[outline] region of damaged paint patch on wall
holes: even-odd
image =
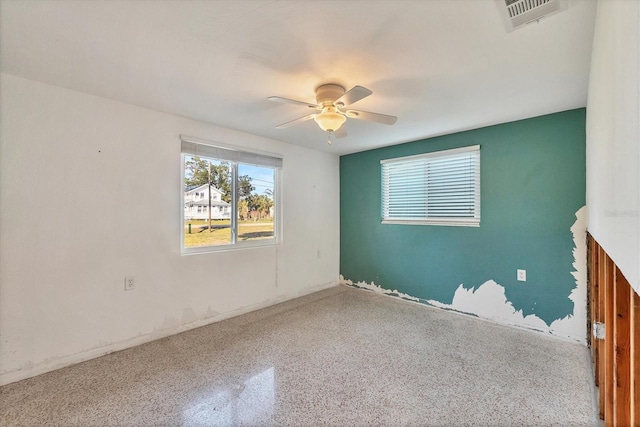
[[[547,331],[548,327],[543,320],[533,314],[525,316],[521,310],[516,310],[511,302],[506,299],[505,292],[505,288],[497,283],[493,280],[488,280],[476,289],[465,289],[462,284],[457,289],[451,304],[446,304],[433,300],[429,300],[428,303],[436,307],[449,309],[467,314],[472,314],[485,319],[492,320],[498,323],[516,326],[520,326],[539,331]]]
[[[434,300],[425,300],[394,290],[385,289],[373,283],[356,282],[340,277],[341,284],[348,285],[433,306],[475,316],[502,324],[520,327],[550,334],[562,338],[584,343],[586,342],[586,291],[587,287],[586,278],[586,235],[587,213],[586,207],[582,207],[576,214],[576,219],[571,228],[574,243],[573,258],[574,275],[576,285],[569,297],[574,306],[573,313],[548,324],[534,314],[524,315],[522,310],[517,310],[505,295],[505,288],[493,280],[488,280],[476,289],[465,289],[461,283],[455,292],[452,303],[447,304]],[[520,286],[528,286],[524,283]]]
[[[575,246],[573,251],[574,261],[573,266],[575,270],[572,274],[575,278],[576,286],[572,291],[569,298],[573,303],[574,307],[573,313],[554,321],[549,325],[534,314],[524,316],[522,310],[516,310],[511,302],[506,299],[504,287],[491,280],[484,283],[476,289],[465,289],[462,284],[457,289],[451,304],[444,304],[437,301],[429,300],[428,303],[436,307],[445,308],[477,316],[503,324],[512,325],[549,333],[556,336],[573,340],[582,343],[586,343],[586,324],[587,320],[586,311],[586,234],[587,212],[586,207],[582,207],[576,214],[576,220],[571,229]],[[526,286],[525,282],[520,286]]]
[[[341,275],[339,277],[339,282],[340,284],[368,290],[386,295],[400,298],[406,300],[422,303],[427,302],[418,298],[401,292],[395,289],[393,290],[385,289],[379,286],[374,283],[368,283],[361,281],[354,283],[353,281],[346,279]]]

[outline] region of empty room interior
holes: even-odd
[[[0,0],[0,424],[4,426],[211,425],[640,426],[640,0],[216,1]]]

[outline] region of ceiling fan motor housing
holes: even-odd
[[[316,91],[316,100],[319,105],[326,106],[325,103],[329,103],[332,104],[345,93],[344,87],[334,84],[327,84],[318,87]]]

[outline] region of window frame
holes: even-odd
[[[434,225],[441,226],[457,226],[480,227],[481,201],[481,164],[480,145],[469,146],[431,152],[416,155],[380,160],[381,167],[380,171],[381,185],[381,202],[380,211],[382,224]],[[426,167],[430,161],[458,155],[462,156],[470,153],[476,153],[477,157],[475,165],[475,173],[473,181],[474,189],[473,200],[474,212],[474,217],[460,217],[452,216],[446,217],[436,216],[428,216],[428,211],[426,207],[424,209],[426,217],[414,217],[406,218],[385,216],[385,203],[388,198],[385,198],[385,191],[390,191],[385,187],[384,168],[385,164],[395,164],[423,159]],[[428,190],[425,190],[425,205],[427,198]],[[425,185],[428,185],[425,172]]]
[[[180,172],[180,220],[181,224],[180,239],[180,249],[181,255],[188,255],[221,252],[279,245],[282,241],[282,186],[281,179],[283,155],[210,141],[199,138],[181,135],[180,139],[182,143],[180,157],[181,163]],[[225,244],[191,247],[185,247],[185,193],[184,189],[185,169],[185,156],[199,156],[206,159],[226,161],[230,163],[232,195],[229,205],[230,215],[231,243]],[[274,172],[273,205],[274,209],[273,228],[274,238],[259,239],[244,241],[238,240],[238,220],[237,215],[238,203],[237,190],[238,168],[238,164],[253,165],[261,167],[273,168]],[[279,165],[256,164],[255,162],[238,160],[231,160],[204,154],[185,152],[185,145],[200,146],[205,150],[217,149],[225,153],[236,152],[239,158],[270,159]]]

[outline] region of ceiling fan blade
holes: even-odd
[[[311,114],[306,116],[305,116],[276,126],[276,128],[281,129],[287,128],[297,124],[314,118],[316,114]]]
[[[357,110],[348,110],[344,113],[350,118],[358,119],[380,123],[390,125],[396,124],[397,117],[378,113],[375,113]]]
[[[348,106],[372,94],[373,92],[365,87],[359,86],[354,86],[353,88],[346,92],[339,98],[334,102],[341,103],[345,106]]]
[[[335,131],[334,130],[333,135],[337,138],[343,138],[348,136],[345,126],[343,125]]]
[[[271,101],[285,103],[296,105],[306,106],[307,107],[313,109],[320,109],[318,105],[312,104],[306,102],[275,96],[271,96],[267,98],[267,99]]]

